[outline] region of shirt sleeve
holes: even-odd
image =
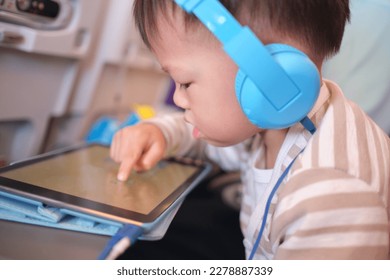
[[[154,124],[159,127],[162,131],[167,143],[167,147],[166,156],[185,156],[201,157],[204,149],[204,144],[197,140],[192,137],[192,126],[185,121],[182,113],[178,112],[178,113],[169,114],[150,119],[145,122]]]
[[[162,131],[167,142],[167,156],[186,156],[194,158],[205,159],[211,160],[220,166],[224,171],[235,171],[240,169],[241,163],[246,161],[249,156],[248,148],[250,143],[248,141],[227,147],[216,147],[206,143],[205,141],[199,139],[195,139],[192,135],[193,126],[185,122],[183,113],[176,113],[174,114],[170,114],[148,120],[146,122],[157,125]]]

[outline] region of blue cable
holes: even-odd
[[[126,224],[121,228],[120,228],[118,232],[110,239],[101,253],[98,258],[100,260],[106,259],[107,257],[110,253],[115,245],[123,239],[127,237],[130,241],[130,245],[133,245],[141,235],[142,235],[143,231],[142,227],[135,225],[130,224]]]
[[[252,260],[258,247],[259,247],[260,243],[265,227],[268,214],[271,204],[273,197],[291,168],[293,164],[297,158],[304,150],[303,148],[298,154],[291,162],[279,178],[272,190],[267,200],[266,206],[264,212],[262,222],[259,233],[257,237],[254,245],[248,259]],[[315,126],[311,120],[307,117],[305,117],[301,122],[301,123],[305,128],[307,130],[313,135],[314,134],[316,130]]]
[[[265,228],[267,218],[271,203],[274,195],[281,184],[283,180],[289,171],[290,169],[297,157],[289,164],[289,165],[284,171],[273,188],[268,198],[264,212],[261,227],[253,248],[249,257],[249,260],[252,260],[257,249],[260,243],[263,232]]]

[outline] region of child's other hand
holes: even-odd
[[[126,127],[118,131],[114,136],[110,150],[110,155],[113,160],[120,164],[119,170],[117,176],[118,180],[123,181],[127,180],[132,170],[140,171],[147,170],[154,166],[164,156],[166,147],[166,142],[162,131],[155,125],[146,123],[142,123],[132,126]]]

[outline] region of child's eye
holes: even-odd
[[[184,90],[189,88],[191,84],[192,83],[185,83],[183,84],[179,84],[180,88],[180,89],[184,89]]]

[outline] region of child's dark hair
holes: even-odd
[[[307,47],[313,55],[322,59],[330,56],[339,51],[344,31],[344,27],[350,17],[349,0],[221,0],[220,2],[243,24],[249,25],[256,33],[256,27],[263,26],[271,28],[270,32],[285,36],[299,42]],[[135,0],[133,10],[135,22],[143,40],[148,47],[151,47],[149,37],[158,35],[157,16],[160,12],[166,17],[168,13],[168,9],[173,9],[174,13],[179,8],[175,5],[172,6],[173,0]],[[193,26],[201,24],[194,16],[185,13],[184,18],[186,26]]]

